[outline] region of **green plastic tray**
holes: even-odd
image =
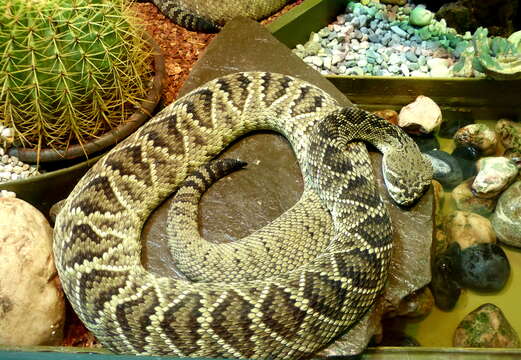
[[[495,117],[500,116],[521,119],[521,80],[499,81],[486,79],[410,77],[372,76],[346,76],[330,75],[326,77],[354,103],[361,105],[401,105],[406,104],[414,100],[416,96],[423,95],[431,97],[434,101],[447,107],[467,107],[480,108]],[[294,48],[297,44],[306,42],[311,32],[315,32],[326,26],[336,19],[336,16],[344,12],[347,4],[347,0],[307,0],[267,26],[275,37],[290,48]]]

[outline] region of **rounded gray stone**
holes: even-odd
[[[499,199],[495,210],[491,218],[491,222],[494,229],[499,240],[504,243],[516,247],[521,247],[521,181],[518,181],[513,184],[505,191],[502,194]]]

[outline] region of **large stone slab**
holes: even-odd
[[[299,199],[303,189],[302,178],[298,164],[288,142],[280,135],[268,132],[263,132],[238,140],[222,153],[222,157],[238,157],[249,163],[247,170],[236,172],[212,186],[202,199],[200,228],[204,237],[211,241],[224,242],[243,237],[265,225],[288,209]],[[305,80],[325,90],[342,104],[348,106],[352,103],[335,87],[317,72],[307,65],[259,24],[246,18],[237,18],[226,25],[219,34],[210,44],[201,58],[194,66],[189,77],[180,91],[181,96],[211,80],[220,76],[241,71],[269,71],[291,75]],[[143,256],[143,262],[153,271],[167,275],[177,274],[168,250],[165,239],[165,221],[169,204],[168,200],[155,211],[143,229],[143,238],[147,244]]]
[[[207,240],[218,242],[229,242],[245,236],[265,225],[291,207],[299,198],[303,189],[302,177],[296,159],[288,142],[277,134],[262,131],[238,140],[224,151],[220,157],[241,158],[249,163],[247,169],[233,173],[212,186],[203,197],[201,202],[200,231]],[[304,63],[260,25],[250,20],[240,18],[229,22],[209,46],[204,55],[194,67],[189,78],[180,92],[184,94],[210,80],[223,75],[240,71],[268,71],[288,74],[308,81],[327,91],[341,103],[347,106],[351,104],[332,84]],[[378,331],[381,314],[388,304],[396,305],[403,297],[427,284],[430,280],[430,247],[432,236],[432,193],[430,192],[410,211],[399,208],[390,201],[386,191],[382,189],[382,193],[390,209],[395,229],[395,252],[388,288],[375,310],[356,326],[347,336],[347,345],[342,346],[342,353],[358,353],[364,349],[372,335]],[[179,276],[168,250],[165,239],[166,215],[169,204],[168,199],[152,215],[143,229],[143,239],[145,243],[143,262],[150,270],[166,276]],[[380,155],[372,154],[376,171],[382,184],[380,172]]]

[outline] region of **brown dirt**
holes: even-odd
[[[135,3],[133,5],[139,17],[144,21],[146,30],[154,39],[159,45],[164,55],[165,59],[167,78],[163,95],[166,104],[173,102],[176,98],[180,88],[188,76],[190,70],[193,63],[197,61],[205,48],[215,35],[192,32],[174,24],[159,11],[156,6],[150,3]]]
[[[188,31],[181,27],[174,24],[159,11],[156,6],[150,3],[136,3],[132,5],[138,15],[144,22],[146,29],[159,45],[164,54],[168,79],[164,91],[164,95],[165,105],[173,102],[177,97],[179,90],[188,76],[192,66],[199,58],[208,44],[217,35],[213,34],[206,34]],[[260,22],[265,25],[271,22],[294,7],[303,2],[303,0],[297,0],[270,17]]]

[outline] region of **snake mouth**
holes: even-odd
[[[406,198],[402,203],[397,205],[403,208],[409,208],[413,207],[418,204],[428,190],[431,188],[432,184],[431,182],[427,183],[426,183],[421,186],[413,188],[411,192],[408,193],[412,195],[411,196]]]
[[[403,183],[398,186],[394,185],[388,181],[384,175],[384,180],[389,196],[392,200],[394,204],[400,208],[405,210],[409,209],[414,206],[422,199],[425,194],[430,188],[432,183],[430,180],[421,182],[421,183],[416,185],[404,184]]]

